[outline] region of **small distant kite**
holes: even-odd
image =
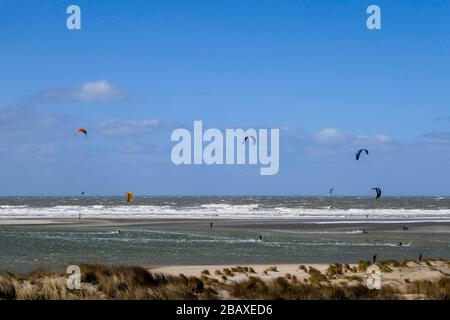
[[[86,193],[83,191],[82,190],[81,195],[84,195]]]
[[[75,131],[75,135],[82,133],[83,134],[86,136],[87,136],[87,130],[84,128],[77,128]]]
[[[256,138],[253,136],[246,136],[244,140],[244,143],[248,142],[250,138],[251,140],[252,138],[253,144],[256,144]]]
[[[367,156],[369,153],[370,152],[366,149],[361,149],[357,151],[356,156],[356,160],[359,160],[362,153],[365,152]]]
[[[332,194],[334,190],[334,188],[331,188],[329,191],[330,196],[332,196]]]
[[[127,202],[129,203],[131,202],[133,198],[133,194],[131,192],[127,192],[125,193]]]
[[[376,193],[376,199],[379,199],[381,197],[382,193],[381,189],[377,187],[375,187],[371,189],[374,190]]]

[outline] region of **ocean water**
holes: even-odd
[[[138,197],[129,206],[119,197],[87,198],[0,198],[0,219],[10,218],[46,218],[59,217],[76,218],[81,211],[83,218],[136,218],[136,224],[131,226],[106,226],[102,227],[84,226],[0,226],[0,269],[18,272],[28,272],[39,266],[59,270],[70,264],[95,263],[150,266],[172,265],[233,264],[240,265],[260,263],[304,263],[357,262],[364,259],[369,260],[376,253],[380,259],[417,259],[420,253],[425,257],[450,259],[450,197],[422,198],[386,198],[376,201],[370,198],[266,197]],[[160,218],[158,223],[139,224],[137,218]],[[182,218],[188,221],[174,221],[166,218]],[[410,229],[406,232],[401,229],[405,223]],[[210,229],[209,221],[214,221],[214,226]]]
[[[384,197],[377,200],[367,197],[249,197],[135,197],[132,203],[127,204],[124,197],[22,197],[0,198],[0,218],[65,218],[76,217],[80,214],[87,218],[208,218],[246,219],[257,218],[326,218],[330,219],[367,218],[382,220],[403,219],[441,220],[450,221],[450,197]]]

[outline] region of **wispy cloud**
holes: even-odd
[[[318,132],[313,138],[313,140],[319,143],[341,143],[346,141],[347,139],[346,135],[338,131],[337,129],[333,128],[325,128]]]
[[[349,134],[341,132],[334,128],[325,128],[320,131],[316,134],[312,136],[312,141],[317,144],[338,145],[375,145],[373,144],[382,145],[386,145],[394,143],[394,139],[388,135],[379,133],[370,135],[362,134]]]
[[[5,104],[0,106],[0,131],[5,135],[16,135],[26,133],[38,132],[41,130],[47,130],[53,128],[61,122],[61,120],[58,116],[43,112],[31,107],[17,107],[19,108],[10,107]]]
[[[98,128],[100,133],[106,135],[124,135],[137,134],[157,132],[163,128],[163,125],[160,120],[156,119],[138,120],[111,120],[105,120],[99,123]]]
[[[123,99],[129,97],[131,93],[116,86],[104,80],[100,80],[98,81],[86,82],[77,87],[46,90],[37,94],[35,98],[44,101],[73,101],[98,102]]]
[[[448,117],[438,117],[434,118],[435,121],[440,122],[450,122],[450,116],[446,116]]]
[[[450,131],[433,131],[423,135],[423,137],[427,139],[428,141],[437,142],[450,142]]]

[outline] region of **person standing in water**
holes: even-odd
[[[377,255],[376,253],[373,257],[373,261],[372,264],[375,264],[377,259]]]
[[[419,262],[423,261],[422,260],[422,253],[420,253],[419,256]]]
[[[210,222],[210,228],[214,227],[213,226],[213,222]]]

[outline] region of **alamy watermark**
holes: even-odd
[[[204,164],[209,165],[217,164],[218,165],[243,165],[248,164],[261,166],[260,171],[260,175],[274,175],[278,173],[279,169],[279,129],[226,129],[224,134],[220,129],[212,128],[203,131],[203,125],[202,121],[194,121],[193,136],[189,130],[184,128],[179,128],[174,130],[171,135],[171,141],[176,143],[173,147],[171,153],[171,159],[174,164],[179,165],[189,165],[193,164],[198,165]]]
[[[66,12],[69,15],[66,20],[66,26],[68,30],[80,30],[81,28],[81,10],[79,6],[77,5],[71,5],[67,7]]]
[[[381,28],[381,8],[377,5],[371,5],[367,7],[366,13],[371,15],[367,18],[366,22],[366,25],[369,30],[380,30]]]
[[[66,12],[68,16],[66,20],[66,25],[67,29],[72,30],[81,30],[81,9],[79,5],[72,4],[67,7]],[[381,30],[381,9],[378,5],[372,4],[367,7],[366,12],[370,16],[366,20],[366,25],[369,30]]]
[[[376,265],[372,265],[368,267],[366,272],[368,277],[366,281],[367,288],[371,290],[376,289],[381,289],[381,269]]]
[[[66,281],[67,288],[70,290],[79,290],[81,287],[81,271],[79,266],[75,265],[71,265],[67,267],[66,272],[69,275]]]

